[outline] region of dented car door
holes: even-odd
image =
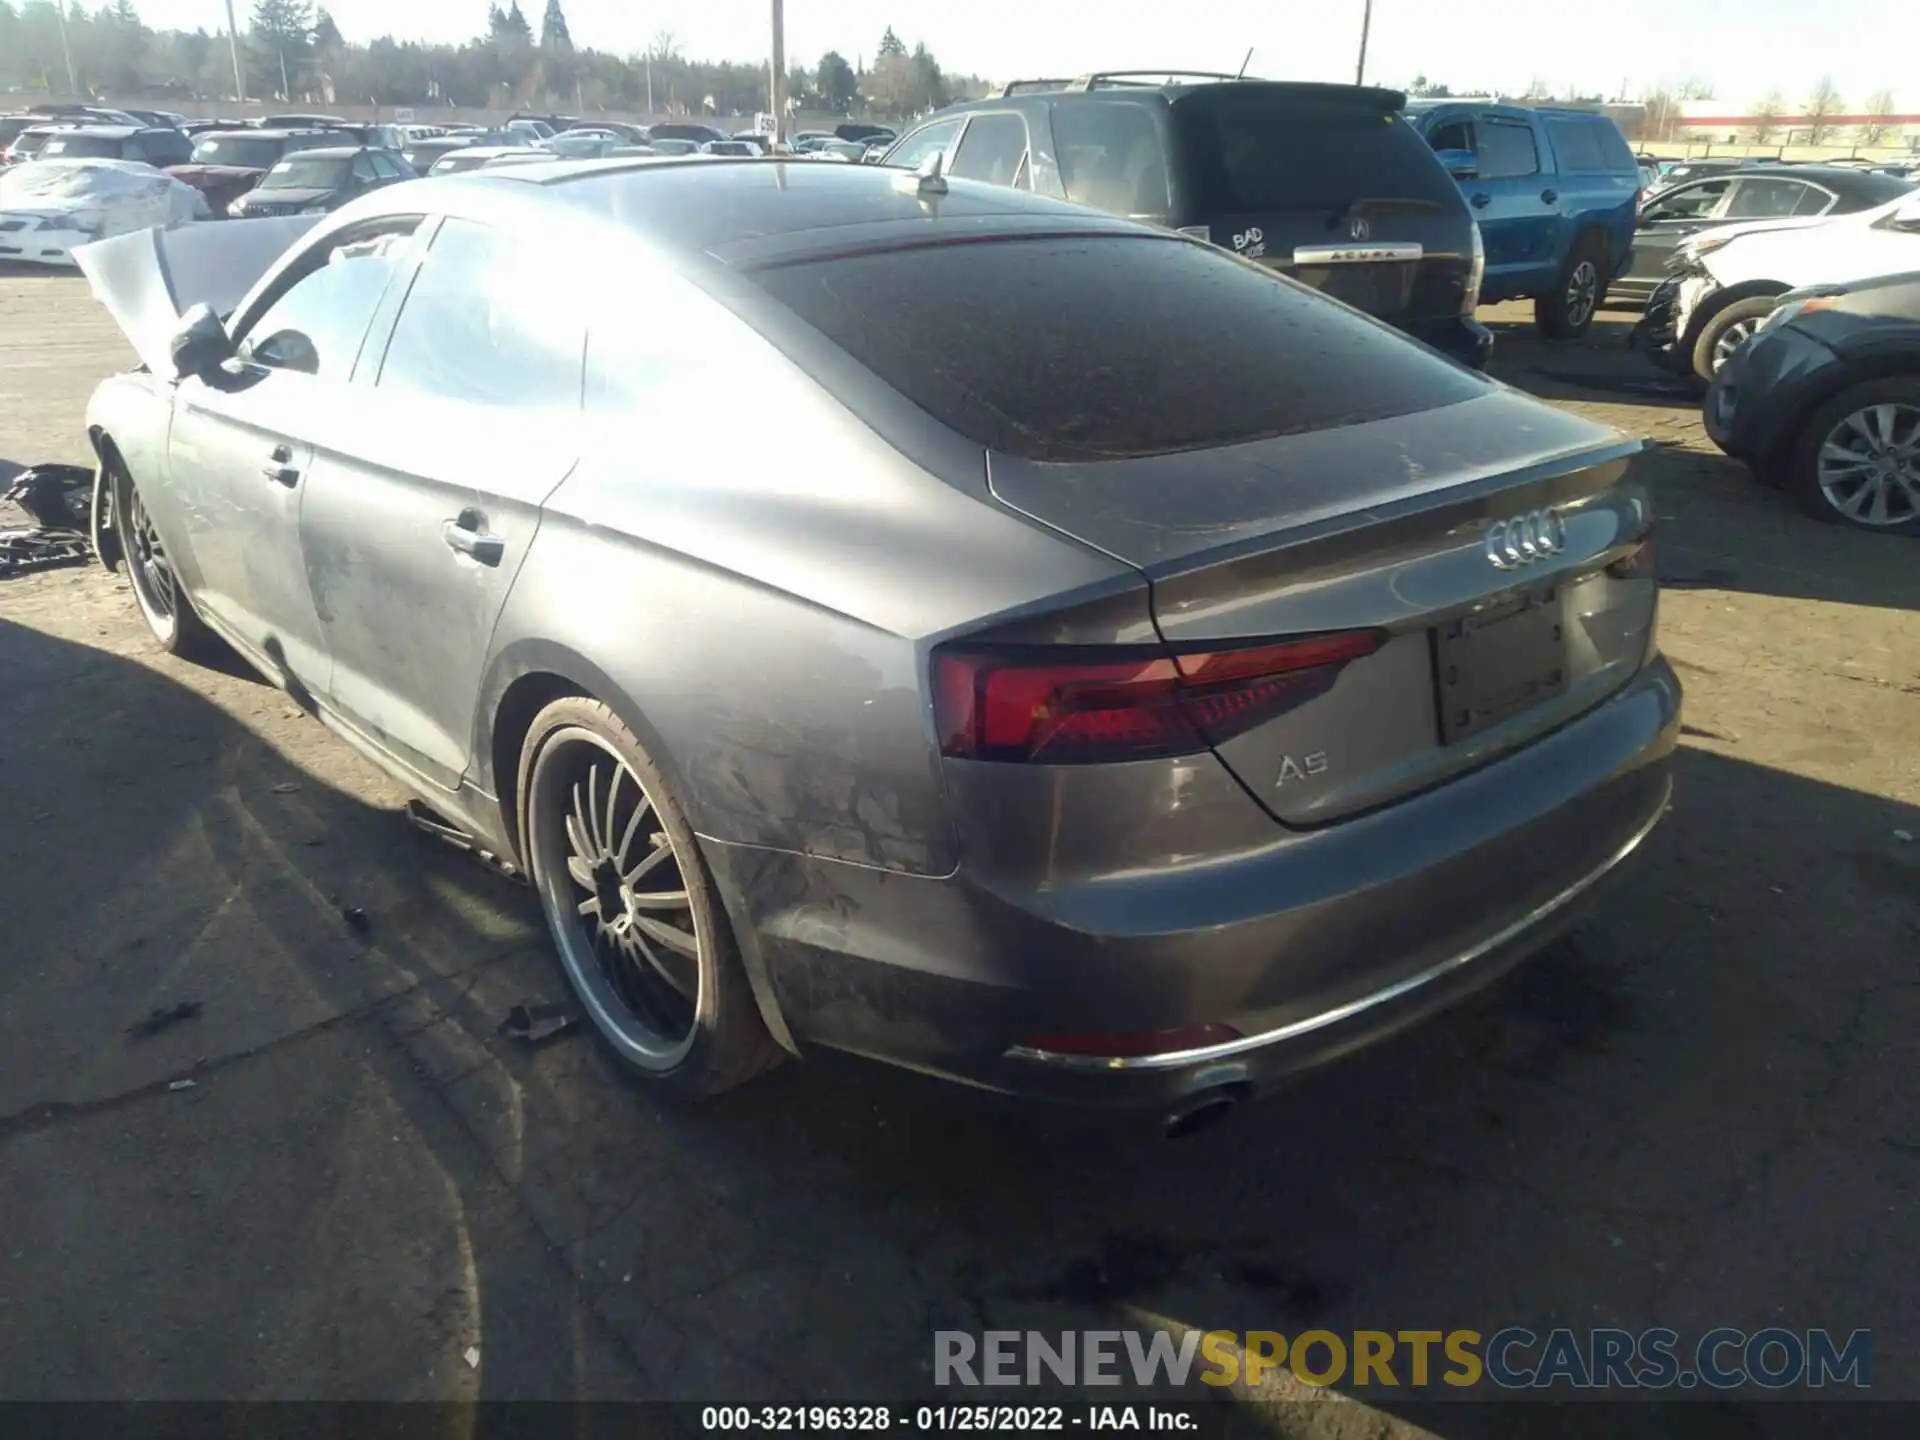
[[[179,380],[168,444],[168,474],[190,538],[197,605],[273,670],[297,698],[323,689],[328,669],[325,644],[301,566],[299,524],[318,434],[335,428],[359,351],[396,265],[382,244],[326,242],[292,269],[237,322],[235,357],[209,373]]]
[[[494,231],[475,223],[449,217],[431,237],[390,328],[378,325],[348,397],[334,417],[339,434],[322,438],[304,504],[301,527],[304,570],[331,660],[328,697],[340,718],[435,787],[453,790],[468,765],[474,704],[494,625],[537,529],[542,501],[574,467],[578,452],[585,326],[583,309]]]

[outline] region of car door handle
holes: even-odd
[[[443,523],[443,539],[451,549],[470,556],[482,563],[490,566],[499,564],[504,555],[505,539],[485,531],[485,516],[476,509],[468,508],[461,511],[458,517]]]
[[[1543,202],[1549,204],[1556,203],[1559,198],[1557,191],[1550,188],[1541,192],[1541,198]]]
[[[1473,195],[1470,202],[1475,208],[1485,208],[1490,202],[1490,196],[1484,192],[1480,192]]]
[[[292,452],[290,445],[280,444],[274,446],[269,453],[269,462],[261,468],[263,475],[280,484],[291,487],[298,482],[300,470],[291,464]]]

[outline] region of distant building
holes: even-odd
[[[1920,140],[1920,112],[1911,104],[1894,107],[1895,113],[1878,115],[1861,113],[1856,106],[1818,121],[1798,109],[1762,118],[1757,98],[1744,108],[1729,105],[1725,100],[1682,101],[1665,138],[1752,144],[1760,132],[1766,132],[1766,144],[1808,144],[1808,131],[1817,122],[1822,130],[1822,145],[1852,145],[1864,143],[1867,128],[1877,126],[1883,131],[1878,144],[1884,147],[1908,147]]]

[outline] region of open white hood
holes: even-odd
[[[171,343],[186,309],[203,302],[225,317],[291,246],[324,216],[288,216],[197,223],[174,229],[146,229],[75,248],[73,257],[99,299],[129,339],[142,362],[157,375],[172,378]]]

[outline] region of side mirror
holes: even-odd
[[[1892,228],[1908,232],[1920,231],[1920,193],[1902,203],[1892,216]]]
[[[182,322],[171,338],[169,350],[177,380],[210,374],[234,354],[233,345],[220,318],[209,305],[202,303],[190,308],[182,318]]]
[[[1455,181],[1478,179],[1478,164],[1477,155],[1473,151],[1457,149],[1438,150],[1436,153],[1449,174]]]

